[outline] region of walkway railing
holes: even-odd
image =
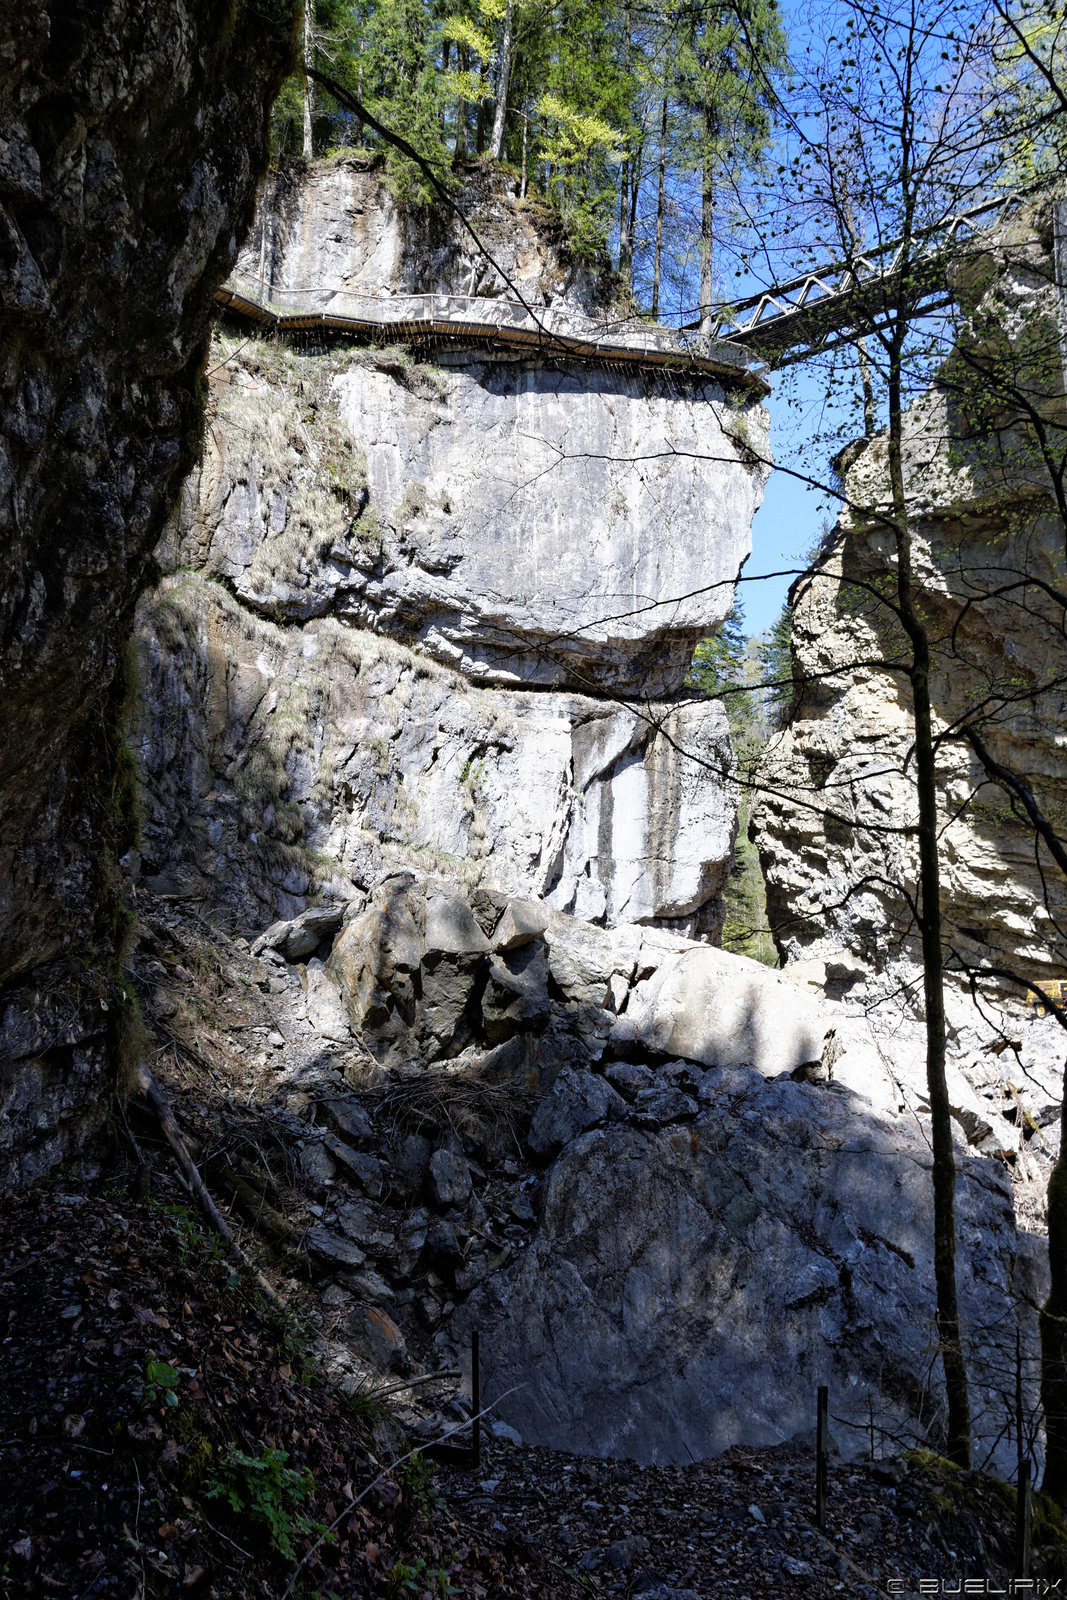
[[[230,314],[279,334],[318,333],[376,343],[480,345],[607,365],[656,367],[711,376],[729,385],[769,391],[763,363],[735,342],[707,341],[687,330],[681,332],[635,320],[597,321],[576,314],[495,297],[442,294],[373,293],[356,288],[326,289],[269,285],[260,280],[235,275],[215,293],[217,302]]]
[[[632,318],[599,322],[575,313],[505,298],[456,294],[400,294],[345,287],[334,289],[277,286],[260,279],[234,276],[216,297],[230,311],[280,333],[316,331],[378,341],[476,343],[602,363],[674,367],[767,391],[767,368],[788,365],[874,330],[906,294],[915,312],[933,312],[950,301],[949,268],[967,239],[976,239],[1049,186],[1042,185],[958,211],[905,242],[896,239],[843,261],[830,262],[769,289],[714,308],[710,337],[700,337],[700,321],[685,324],[677,330]]]
[[[948,269],[961,255],[964,241],[980,236],[1049,186],[1044,184],[1017,193],[1006,194],[952,214],[933,227],[921,230],[908,241],[893,240],[842,262],[832,262],[773,287],[715,309],[710,332],[714,339],[742,344],[777,367],[792,364],[821,349],[852,340],[872,330],[898,303],[905,288],[915,312],[934,312],[950,301]],[[685,326],[689,329],[700,327],[696,321]]]

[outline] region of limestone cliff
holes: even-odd
[[[961,288],[973,318],[963,344],[905,418],[905,457],[921,604],[931,639],[942,831],[942,903],[950,976],[949,1013],[953,1059],[970,1080],[957,1079],[959,1114],[977,1144],[989,1139],[993,1110],[1020,1121],[1019,1092],[1028,1116],[1047,1126],[1019,1144],[1019,1168],[1054,1151],[1062,1053],[1055,1027],[1022,1003],[1021,990],[985,983],[980,1008],[971,1001],[967,974],[998,967],[1035,982],[1061,979],[1067,970],[1061,931],[1067,896],[1061,874],[1036,856],[1033,834],[1022,811],[988,780],[962,730],[974,724],[996,761],[1024,779],[1050,818],[1061,818],[1067,794],[1062,664],[1063,521],[1051,477],[1026,424],[1025,405],[1035,406],[1057,440],[1062,428],[1062,375],[1058,356],[1059,302],[1052,270],[1052,216],[1031,208],[968,260]],[[790,970],[884,1019],[916,1014],[921,1004],[919,941],[906,899],[917,883],[916,843],[901,831],[916,820],[909,686],[904,672],[882,664],[908,661],[906,644],[882,598],[894,580],[894,543],[886,525],[888,482],[885,438],[853,445],[840,459],[848,505],[808,575],[795,587],[792,640],[798,695],[787,728],[772,740],[761,771],[769,790],[756,808],[755,829],[767,880],[769,915]]]
[[[304,172],[276,171],[266,179],[254,224],[237,260],[235,282],[263,293],[263,298],[304,309],[328,309],[360,293],[385,297],[434,293],[523,300],[529,305],[617,321],[621,296],[605,256],[591,263],[570,253],[559,216],[538,199],[518,199],[509,180],[488,164],[473,163],[460,169],[462,184],[454,196],[458,211],[479,239],[482,249],[457,215],[440,206],[398,205],[382,183],[380,159],[343,153]]]
[[[621,371],[548,353],[520,360],[478,346],[417,357],[400,348],[321,347],[303,352],[222,336],[211,361],[212,402],[201,462],[158,557],[167,576],[140,612],[143,691],[137,745],[148,785],[144,856],[149,876],[178,867],[253,927],[298,912],[310,893],[371,887],[384,867],[427,864],[603,922],[664,921],[683,931],[717,932],[734,826],[729,737],[722,706],[678,696],[694,643],[727,612],[764,481],[738,430],[764,437],[766,418],[755,396],[700,372]],[[294,239],[275,274],[341,280],[389,270],[384,290],[421,281],[390,197],[357,162],[315,167],[287,211]],[[503,191],[492,202],[515,220],[507,249],[497,219],[494,246],[525,285],[567,284],[556,248]],[[441,248],[432,282],[469,280],[465,255]],[[257,233],[277,241],[281,219],[264,216]]]
[[[830,1381],[848,1453],[873,1429],[936,1443],[927,1121],[916,1038],[879,1039],[843,1006],[686,934],[714,933],[735,824],[723,708],[686,698],[681,684],[693,642],[727,611],[761,488],[764,417],[753,391],[699,367],[680,373],[564,354],[550,343],[519,358],[480,335],[428,347],[329,344],[321,321],[299,349],[223,332],[214,346],[205,451],[157,554],[163,575],[138,612],[139,701],[131,732],[144,780],[141,903],[156,918],[149,1007],[175,1038],[192,1031],[226,1082],[245,1072],[300,1183],[293,1214],[323,1304],[345,1329],[330,1357],[353,1383],[356,1358],[440,1368],[464,1359],[472,1325],[485,1334],[487,1393],[529,1440],[666,1461],[805,1433],[815,1385]],[[466,291],[467,257],[442,225],[430,269],[421,258],[436,224],[400,216],[363,165],[313,168],[300,191],[271,189],[255,237],[266,292],[316,288],[351,308],[363,294]],[[1017,1294],[1040,1283],[1040,1260],[1016,1231],[1010,1183],[994,1162],[967,1158],[960,1132],[968,1350],[985,1442],[996,1453],[1005,1352],[1014,1348]],[[182,1013],[162,959],[188,900],[204,915],[205,965],[227,972],[232,995],[264,994],[271,1018],[230,1041],[217,1015]],[[569,281],[552,245],[502,191],[474,200],[498,225],[493,245],[541,307],[560,297],[571,329],[607,309]]]
[[[118,953],[125,918],[117,858],[130,842],[131,774],[121,748],[119,661],[149,556],[196,450],[202,413],[201,376],[213,291],[232,266],[266,156],[268,110],[291,51],[291,9],[287,4],[211,8],[180,0],[161,9],[115,0],[89,8],[58,2],[4,7],[0,34],[0,673],[0,1175],[26,1176],[68,1153],[106,1111],[114,1088],[123,999]]]

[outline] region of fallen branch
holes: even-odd
[[[142,1063],[137,1072],[136,1084],[157,1121],[165,1139],[172,1151],[186,1182],[210,1227],[222,1238],[235,1261],[253,1277],[260,1290],[272,1304],[281,1305],[285,1303],[263,1274],[255,1267],[237,1241],[224,1218],[220,1214],[189,1152],[165,1095],[151,1070]]]
[[[436,1380],[452,1379],[461,1376],[459,1369],[442,1369],[440,1371],[402,1380],[383,1387],[368,1388],[365,1392],[370,1399],[378,1400],[395,1393],[416,1388]]]

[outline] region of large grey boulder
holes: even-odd
[[[818,1384],[828,1383],[841,1446],[849,1454],[866,1448],[870,1412],[887,1436],[921,1438],[928,1423],[935,1443],[940,1378],[935,1355],[929,1128],[879,1116],[845,1090],[763,1079],[756,1070],[740,1068],[706,1073],[701,1116],[681,1126],[652,1130],[612,1122],[568,1142],[549,1175],[535,1244],[516,1264],[486,1281],[459,1316],[457,1337],[470,1322],[482,1328],[486,1368],[483,1392],[530,1443],[650,1461],[681,1461],[716,1453],[735,1443],[769,1445],[809,1433]],[[990,1448],[1008,1412],[1002,1374],[1012,1371],[1017,1307],[1012,1295],[1016,1237],[1009,1182],[998,1163],[965,1159],[958,1181],[959,1275],[977,1435]],[[1025,1316],[1024,1341],[1035,1332]]]
[[[707,946],[693,946],[664,961],[652,976],[635,986],[625,1015],[617,1019],[610,1038],[619,1049],[644,1049],[713,1066],[752,1065],[768,1077],[820,1059],[831,1022],[832,1010],[761,964],[747,958]]]
[[[551,1018],[553,1004],[548,988],[548,963],[542,940],[521,944],[493,957],[490,962],[488,981],[481,1000],[481,1008],[487,1039],[497,1044],[519,1031],[541,1031]]]
[[[428,653],[484,681],[606,688],[617,692],[663,695],[681,686],[697,638],[724,618],[732,601],[732,582],[749,549],[752,518],[761,500],[767,469],[743,458],[734,420],[723,426],[724,389],[708,376],[672,377],[669,390],[640,372],[601,371],[591,384],[587,370],[563,362],[544,369],[456,354],[441,362],[436,382],[419,393],[376,366],[352,367],[334,380],[341,425],[353,440],[375,439],[366,463],[366,492],[389,558],[385,571],[348,574],[341,604],[349,620],[417,640]],[[765,452],[765,414],[757,400],[738,398],[741,413]],[[662,537],[671,524],[686,528],[685,538]]]
[[[321,961],[314,957],[308,964],[305,977],[306,987],[306,1011],[308,1020],[315,1032],[324,1038],[340,1043],[351,1043],[351,1034],[339,989]]]
[[[381,1061],[409,1060],[418,1054],[418,1026],[421,1020],[420,967],[426,952],[426,895],[410,874],[398,874],[380,884],[368,909],[345,924],[331,951],[328,969],[339,985],[350,1024]]]

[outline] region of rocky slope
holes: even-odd
[[[224,15],[184,1],[161,9],[112,0],[89,11],[71,3],[7,6],[0,21],[0,471],[0,673],[0,1173],[24,1178],[69,1154],[108,1111],[118,1072],[122,1011],[119,951],[124,923],[118,857],[130,842],[132,795],[117,730],[123,693],[119,663],[148,558],[198,445],[205,336],[214,289],[233,263],[266,157],[268,110],[291,52],[291,7],[235,5]]]
[[[471,1329],[482,1332],[484,1398],[527,1441],[651,1462],[687,1461],[737,1444],[768,1445],[808,1436],[816,1384],[830,1384],[841,1451],[856,1457],[876,1434],[881,1450],[938,1439],[939,1400],[932,1364],[928,1120],[875,1109],[848,1081],[871,1081],[879,1050],[862,1026],[755,963],[651,929],[600,929],[534,903],[407,874],[386,878],[364,906],[314,908],[249,942],[213,934],[178,901],[156,903],[142,890],[143,943],[135,966],[150,1022],[175,1061],[189,1135],[209,1152],[208,1181],[286,1254],[286,1272],[312,1276],[330,1341],[322,1356],[333,1381],[353,1388],[376,1366],[404,1373],[468,1367]],[[1012,1454],[998,1435],[1014,1392],[1015,1327],[1022,1329],[1028,1408],[1033,1402],[1036,1303],[1043,1293],[1043,1251],[1015,1229],[1010,1185],[999,1163],[967,1157],[960,1146],[959,1210],[977,1434],[1002,1470]],[[453,1413],[432,1406],[405,1419],[431,1436]]]
[[[484,1447],[480,1472],[389,1464],[400,1450],[390,1397],[365,1392],[353,1401],[323,1388],[310,1353],[304,1305],[267,1308],[203,1234],[149,1149],[152,1194],[147,1202],[110,1183],[103,1195],[43,1186],[5,1195],[0,1221],[0,1302],[6,1334],[0,1353],[0,1488],[6,1513],[0,1528],[0,1595],[24,1600],[65,1592],[93,1597],[140,1588],[146,1596],[212,1592],[220,1600],[253,1600],[280,1593],[316,1541],[315,1523],[340,1517],[335,1538],[314,1551],[303,1571],[304,1587],[361,1598],[447,1583],[474,1600],[567,1600],[591,1593],[669,1600],[721,1594],[724,1585],[785,1600],[829,1600],[842,1589],[869,1600],[894,1576],[914,1594],[918,1578],[978,1569],[1001,1581],[1012,1559],[1012,1490],[921,1456],[831,1471],[828,1528],[813,1525],[811,1452],[739,1451],[695,1467],[638,1469],[633,1463],[589,1460],[493,1439]],[[1054,1576],[1062,1570],[1067,1532],[1039,1501],[1034,1573]],[[251,1503],[250,1442],[287,1457],[273,1496]],[[175,1374],[172,1389],[150,1381],[149,1361]]]

